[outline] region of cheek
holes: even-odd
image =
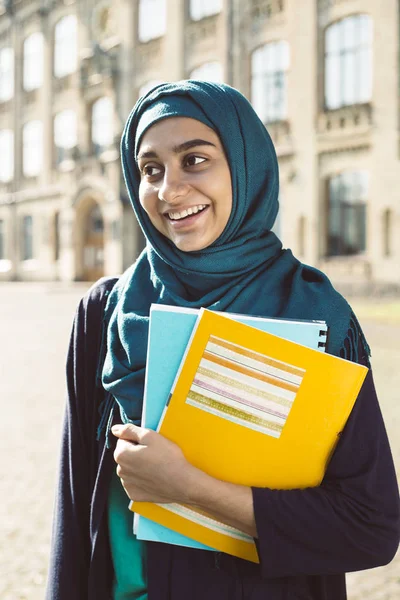
[[[156,211],[157,195],[152,190],[149,186],[142,182],[139,187],[139,201],[142,207],[146,213],[150,216],[154,215]]]
[[[232,209],[233,200],[232,202],[232,188],[230,176],[229,177],[221,178],[220,184],[218,192],[218,196],[220,200],[220,204],[221,210],[226,218],[227,221],[229,217]]]

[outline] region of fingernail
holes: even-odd
[[[121,425],[116,425],[112,426],[111,430],[113,434],[119,434],[122,430],[123,426]]]

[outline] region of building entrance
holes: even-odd
[[[89,209],[86,216],[83,221],[83,228],[82,267],[82,279],[88,281],[95,281],[104,275],[104,222],[100,207],[96,202]]]

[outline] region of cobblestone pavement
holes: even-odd
[[[56,467],[58,460],[59,437],[64,401],[64,362],[70,327],[77,302],[86,289],[83,284],[70,286],[59,284],[0,284],[0,434],[0,600],[43,600],[48,558]],[[362,321],[373,352],[373,363],[377,387],[399,474],[400,468],[400,403],[397,398],[400,387],[400,349],[398,341],[400,333],[400,322],[378,322],[369,316]],[[348,576],[350,600],[400,600],[400,553],[389,566]]]

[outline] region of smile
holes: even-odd
[[[194,206],[179,212],[169,212],[165,214],[167,215],[170,220],[174,221],[178,221],[186,218],[190,216],[198,213],[203,211],[208,206],[203,204],[202,204],[200,205]]]

